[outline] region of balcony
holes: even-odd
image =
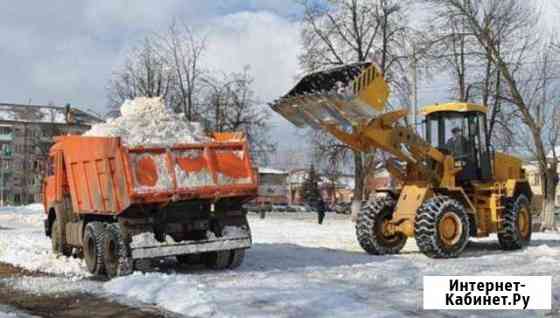
[[[3,142],[11,142],[13,140],[13,136],[10,132],[10,134],[0,134],[0,143]]]

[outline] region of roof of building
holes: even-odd
[[[450,103],[434,104],[422,108],[421,113],[424,115],[428,115],[432,113],[441,112],[480,112],[485,113],[487,112],[487,108],[481,105],[469,103],[455,102]]]
[[[265,167],[259,167],[258,170],[259,173],[262,174],[282,174],[287,175],[288,173],[288,172],[276,169]]]
[[[0,121],[36,123],[68,124],[66,117],[66,107],[61,106],[31,105],[4,103],[0,103]],[[75,120],[74,124],[82,124],[89,125],[103,121],[102,119],[74,107],[70,107]]]
[[[308,174],[308,170],[304,169],[298,169],[290,172],[287,180],[289,184],[295,184],[293,185],[303,184],[307,178]],[[341,175],[336,178],[337,187],[340,187],[353,189],[355,184],[353,175]],[[319,184],[330,184],[333,182],[325,176],[321,175],[319,177]]]

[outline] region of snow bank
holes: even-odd
[[[161,306],[171,311],[191,316],[238,317],[392,317],[415,316],[421,303],[421,280],[423,275],[550,275],[553,279],[553,299],[560,299],[560,268],[556,266],[560,252],[560,233],[535,233],[531,247],[518,251],[502,251],[498,248],[496,236],[473,240],[461,258],[447,260],[431,259],[419,253],[413,239],[409,240],[402,254],[394,256],[372,256],[363,252],[355,240],[354,225],[346,218],[328,215],[323,225],[316,224],[315,213],[293,213],[289,215],[268,215],[264,221],[250,214],[250,219],[255,245],[249,250],[242,266],[235,271],[195,271],[178,268],[179,273],[140,273],[115,279],[102,285],[106,292]],[[472,312],[434,312],[433,317],[445,317],[463,315],[474,317],[503,317],[503,312]],[[532,316],[535,312],[509,312],[514,317]],[[560,306],[557,300],[553,300],[554,309]]]
[[[182,115],[174,113],[166,108],[161,97],[152,98],[144,97],[138,97],[132,100],[126,100],[120,108],[121,116],[117,118],[111,119],[104,123],[94,125],[84,136],[113,137],[120,136],[125,144],[132,147],[141,145],[160,146],[170,146],[180,143],[199,143],[208,141],[199,123],[191,122],[186,121]]]
[[[2,223],[11,222],[15,222],[25,224],[38,226],[42,225],[44,216],[43,217],[44,209],[43,204],[32,204],[27,206],[13,207],[9,206],[0,208],[0,228]]]
[[[0,262],[9,263],[31,271],[37,271],[62,275],[74,279],[90,276],[83,261],[78,259],[54,255],[51,249],[51,242],[49,238],[45,236],[43,226],[43,207],[39,204],[17,207],[8,207],[0,209]]]
[[[20,311],[9,306],[4,305],[0,304],[0,318],[38,318],[38,316],[35,316],[29,315]]]
[[[138,273],[101,283],[83,280],[64,286],[64,281],[44,278],[29,278],[15,284],[17,288],[45,293],[56,292],[72,292],[73,288],[85,290],[134,305],[140,302],[158,305],[168,310],[189,316],[214,317],[398,317],[422,315],[437,317],[467,316],[472,317],[503,317],[503,311],[418,312],[422,297],[422,275],[543,275],[552,276],[553,311],[560,309],[560,233],[534,233],[532,242],[527,249],[515,251],[503,251],[498,247],[496,235],[482,239],[472,239],[462,256],[455,259],[431,259],[419,253],[413,239],[409,239],[401,255],[375,256],[366,254],[356,242],[353,223],[346,217],[328,214],[323,225],[317,225],[315,213],[291,213],[287,214],[268,214],[263,221],[253,214],[249,217],[255,245],[248,250],[244,264],[237,270],[214,271],[178,266],[170,259],[160,265],[161,273]],[[28,224],[1,223],[0,234],[0,262],[10,262],[30,269],[39,268],[43,271],[79,278],[87,275],[83,263],[77,259],[57,258],[50,253],[50,240],[42,234],[42,227]],[[507,316],[522,317],[542,315],[546,312],[507,312]],[[0,208],[0,214],[21,213],[33,213],[31,208],[14,208],[11,212]],[[226,232],[233,236],[240,229],[232,228]]]

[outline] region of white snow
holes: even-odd
[[[372,256],[363,252],[355,240],[353,223],[346,217],[328,213],[324,225],[317,225],[315,213],[269,213],[263,221],[254,214],[250,215],[254,246],[248,250],[244,263],[239,269],[231,271],[214,271],[171,265],[161,268],[162,272],[138,273],[103,283],[94,283],[86,279],[71,283],[81,288],[135,304],[139,301],[160,306],[173,311],[191,316],[214,317],[395,317],[423,315],[427,317],[450,317],[466,315],[472,317],[511,317],[544,316],[546,312],[464,312],[418,312],[422,297],[422,275],[551,275],[553,282],[553,307],[557,311],[560,307],[560,233],[534,233],[531,245],[526,249],[518,251],[503,251],[499,249],[495,235],[486,239],[472,239],[462,257],[455,259],[430,259],[419,253],[413,240],[409,241],[400,255],[388,256]],[[33,226],[14,215],[40,213],[36,207],[26,208],[0,209],[4,219],[9,215],[10,223],[1,223],[4,229],[0,229],[0,260],[33,269],[32,262],[42,263],[39,270],[56,273],[85,273],[81,261],[51,258],[49,239],[45,237],[39,224]],[[30,278],[15,285],[20,288],[48,292],[65,291],[62,283],[45,279]]]
[[[79,259],[64,257],[58,257],[53,254],[51,250],[51,243],[49,238],[45,236],[43,227],[44,211],[42,205],[38,204],[34,204],[23,207],[10,207],[0,208],[0,262],[10,263],[31,271],[38,271],[55,274],[63,275],[75,280],[84,277],[90,276],[83,262]]]
[[[15,309],[11,307],[0,304],[0,318],[35,318],[39,316],[32,316]]]
[[[25,122],[48,123],[66,123],[65,109],[61,107],[43,106],[29,106],[5,104],[0,104],[0,120],[7,121],[20,121]]]
[[[288,173],[288,172],[281,170],[271,168],[267,167],[260,167],[259,166],[258,171],[260,174],[272,174],[287,175]]]
[[[97,124],[92,126],[90,130],[83,135],[87,136],[110,137],[120,136],[125,144],[132,147],[137,146],[171,146],[175,144],[194,143],[201,143],[210,140],[205,135],[200,124],[186,121],[184,117],[169,110],[165,106],[161,97],[150,98],[146,97],[138,97],[132,100],[126,100],[120,108],[121,116],[113,119],[109,119],[106,123]]]
[[[245,262],[239,270],[218,272],[191,272],[182,270],[178,273],[137,273],[131,276],[119,278],[105,284],[104,288],[111,293],[123,295],[151,304],[158,304],[172,311],[196,316],[235,317],[260,317],[264,316],[281,317],[304,316],[343,317],[389,317],[414,316],[421,301],[421,280],[424,275],[553,275],[554,308],[560,307],[560,269],[557,265],[560,253],[560,233],[535,233],[532,245],[526,250],[511,252],[501,251],[497,246],[495,237],[473,240],[462,258],[446,260],[434,260],[419,254],[413,240],[409,241],[402,254],[397,256],[373,256],[365,254],[355,241],[353,224],[345,218],[328,214],[324,225],[317,225],[313,213],[291,214],[268,214],[266,219],[262,220],[252,215],[250,221],[253,232],[254,246],[248,250]],[[503,316],[504,312],[462,312],[473,316]],[[508,316],[526,317],[537,313],[517,312],[507,312]],[[459,314],[431,312],[427,316],[454,316]]]

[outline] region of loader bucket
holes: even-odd
[[[271,104],[271,108],[298,127],[302,128],[308,126],[317,129],[326,124],[336,124],[345,127],[349,127],[358,123],[369,120],[383,110],[389,95],[389,89],[378,67],[374,64],[365,62],[347,65],[307,75],[291,90],[287,94]]]

